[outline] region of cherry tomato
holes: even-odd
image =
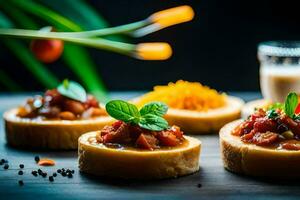
[[[45,63],[51,63],[57,60],[61,55],[63,51],[63,41],[59,40],[33,40],[31,43],[30,48],[33,53],[38,60]]]

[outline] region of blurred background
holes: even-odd
[[[67,77],[85,85],[90,83],[86,79],[93,80],[98,78],[98,82],[103,82],[106,88],[113,91],[132,90],[150,90],[154,85],[163,84],[180,79],[191,81],[197,81],[222,91],[259,91],[259,82],[257,54],[257,44],[262,41],[271,40],[299,40],[300,33],[298,12],[299,8],[295,1],[290,1],[252,0],[241,1],[237,0],[188,0],[184,1],[178,0],[149,0],[145,1],[137,0],[70,0],[57,0],[51,1],[40,0],[32,2],[39,3],[70,19],[81,26],[85,30],[108,26],[114,26],[128,23],[144,19],[154,12],[168,8],[185,4],[192,6],[196,14],[193,21],[170,27],[142,38],[136,39],[132,42],[159,41],[168,42],[173,48],[173,56],[167,61],[145,61],[95,49],[83,48],[87,50],[87,60],[76,66],[70,59],[77,60],[79,54],[69,54],[50,64],[42,64],[56,80],[61,80]],[[0,75],[0,92],[21,91],[37,91],[44,90],[48,85],[34,75],[34,70],[30,66],[33,62],[17,54],[22,54],[18,46],[28,47],[30,42],[22,40],[13,40],[19,43],[12,45],[7,44],[7,39],[0,38]],[[0,8],[1,14],[11,20],[15,27],[22,28],[41,28],[49,23],[32,14],[25,14],[34,21],[34,25],[30,24],[19,12],[19,8],[7,7],[5,1],[1,1]],[[129,38],[119,37],[113,39],[125,41],[133,41]],[[75,6],[80,3],[80,10]],[[90,72],[97,76],[89,76]]]

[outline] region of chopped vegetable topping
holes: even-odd
[[[155,86],[153,91],[146,94],[142,96],[139,100],[139,105],[143,105],[151,101],[159,101],[163,102],[172,108],[181,109],[193,110],[198,111],[206,111],[210,109],[219,108],[225,106],[226,102],[226,96],[224,93],[220,94],[215,90],[201,84],[197,82],[191,82],[180,80],[175,83],[170,83],[166,86]]]
[[[63,84],[56,89],[47,90],[43,96],[37,96],[28,99],[25,105],[20,107],[17,114],[19,117],[26,118],[35,118],[39,117],[43,119],[55,119],[68,120],[85,119],[100,116],[107,115],[104,109],[100,108],[99,103],[95,97],[91,95],[87,95],[82,87],[78,84],[74,82],[70,82],[65,80]]]
[[[184,140],[183,133],[178,126],[173,126],[164,130],[160,131],[152,131],[142,128],[137,125],[127,123],[120,121],[116,121],[115,123],[109,126],[106,126],[98,133],[97,142],[107,144],[107,146],[112,146],[109,144],[115,143],[120,144],[127,145],[143,149],[152,150],[160,148],[162,146],[166,146],[170,147],[179,145]]]
[[[296,150],[300,150],[300,117],[296,112],[298,105],[298,97],[296,93],[290,93],[287,97],[285,103],[283,104],[276,103],[276,104],[270,106],[268,110],[260,109],[256,110],[254,114],[250,115],[248,119],[243,122],[237,127],[233,130],[232,134],[235,135],[240,136],[242,141],[248,143],[252,143],[260,146],[264,146],[275,147],[281,149]]]

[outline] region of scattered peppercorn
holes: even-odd
[[[196,187],[201,188],[202,186],[202,184],[200,183],[196,185],[198,186]]]
[[[4,159],[1,159],[1,162],[4,163],[8,163],[8,161]]]
[[[57,173],[54,172],[52,176],[55,177],[57,176]]]
[[[43,174],[41,173],[43,173],[41,169],[38,169],[38,174],[41,175]]]
[[[59,169],[58,168],[57,173],[61,173],[62,171],[63,170]]]
[[[44,178],[47,177],[47,173],[45,172],[43,173],[42,174],[43,179]]]
[[[35,158],[34,158],[37,164],[40,160],[39,156],[35,156]]]
[[[23,175],[23,171],[21,169],[18,173],[18,175]]]
[[[60,174],[65,177],[67,175],[65,171],[64,171]]]
[[[72,173],[69,173],[67,174],[68,178],[72,178],[73,177]]]
[[[49,181],[51,182],[55,181],[54,180],[53,176],[49,176]]]
[[[19,180],[18,182],[20,186],[23,186],[24,184],[23,180]]]
[[[32,171],[32,175],[37,176],[38,174],[38,172],[36,171]]]
[[[9,167],[10,166],[6,163],[3,168],[7,170]]]
[[[22,170],[24,168],[24,164],[20,164],[19,166]]]
[[[74,174],[75,172],[75,170],[71,170],[71,173]]]

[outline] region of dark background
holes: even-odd
[[[186,4],[191,5],[194,9],[196,14],[195,19],[191,22],[170,27],[135,41],[165,41],[171,44],[174,52],[172,58],[166,61],[141,61],[124,56],[98,50],[89,49],[98,67],[98,73],[102,76],[109,90],[146,90],[151,89],[153,85],[163,84],[180,79],[192,81],[197,81],[223,91],[259,90],[258,71],[258,62],[256,57],[257,45],[260,41],[271,40],[298,40],[300,36],[300,23],[299,7],[297,1],[251,0],[191,0],[187,1],[177,0],[89,0],[90,4],[94,7],[113,25],[118,25],[143,19],[154,12],[171,7]],[[0,45],[0,66],[28,91],[44,90],[33,77],[4,47]],[[59,61],[48,66],[61,78],[67,77],[79,80]],[[1,85],[1,91],[7,91]]]

